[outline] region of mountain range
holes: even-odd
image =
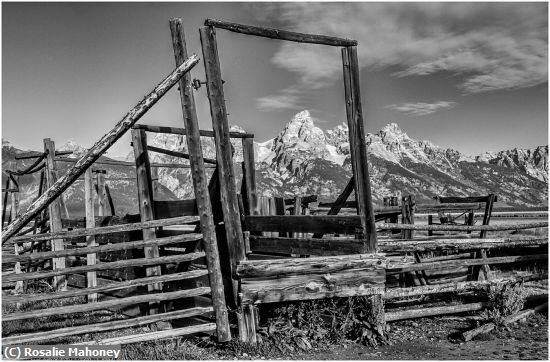
[[[433,202],[433,196],[463,196],[497,194],[499,198],[498,206],[531,207],[547,206],[548,202],[548,145],[527,149],[513,149],[473,156],[463,154],[456,150],[437,146],[429,141],[411,139],[396,123],[390,123],[376,133],[366,135],[373,201],[380,205],[385,196],[414,194],[418,202]],[[306,110],[295,115],[275,138],[254,144],[257,187],[259,194],[265,196],[288,196],[317,194],[320,201],[333,201],[345,186],[352,174],[347,125],[342,124],[325,131],[315,125],[310,113]],[[137,194],[135,181],[127,178],[135,177],[134,167],[108,165],[100,167],[107,169],[107,178],[117,213],[137,213]],[[157,199],[171,200],[194,197],[189,169],[158,168],[159,182]],[[186,141],[184,136],[150,133],[148,143],[158,147],[186,152]],[[83,182],[78,182],[64,194],[70,215],[83,216]],[[22,176],[20,180],[22,208],[36,196],[40,174]],[[15,153],[23,152],[3,139],[2,156],[2,171],[15,168]],[[242,151],[239,139],[233,139],[235,170],[237,182],[240,190]],[[212,138],[202,137],[203,157],[215,158],[215,146]],[[161,154],[150,152],[150,161],[161,163],[182,163],[181,159]],[[84,148],[71,141],[57,149],[74,151],[72,158],[84,152]],[[71,164],[58,162],[60,172],[65,172]],[[19,160],[17,167],[21,169],[33,160]],[[231,126],[232,131],[245,131],[237,126]],[[125,158],[133,163],[133,152]],[[3,188],[6,179],[3,171]],[[207,173],[211,175],[212,169],[207,169]]]

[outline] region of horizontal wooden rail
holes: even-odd
[[[112,160],[99,160],[94,162],[94,165],[105,165],[120,166],[135,167],[135,162],[124,161]],[[180,168],[185,169],[190,168],[190,164],[168,163],[151,163],[151,167],[168,168]],[[56,157],[54,161],[72,163],[76,163],[76,159]],[[211,165],[205,165],[205,167],[210,168],[215,168]]]
[[[160,227],[194,223],[199,221],[199,216],[183,216],[167,219],[154,220],[138,223],[124,224],[101,227],[90,229],[81,229],[69,231],[61,231],[59,232],[21,236],[10,239],[10,242],[14,242],[20,244],[27,242],[63,238],[72,238],[93,235],[98,235],[121,232],[136,230],[140,230],[146,228]]]
[[[395,241],[386,241],[380,240],[378,244],[379,251],[386,252],[393,252],[397,251],[404,252],[410,252],[417,251],[421,252],[428,251],[455,250],[471,250],[488,249],[509,248],[528,247],[533,246],[548,245],[548,238],[534,237],[527,236],[520,238],[502,238],[480,239],[444,239],[428,241],[417,241],[413,240]]]
[[[457,267],[461,267],[479,265],[503,264],[521,262],[543,260],[548,259],[548,254],[538,254],[534,255],[511,256],[474,259],[462,259],[443,261],[420,263],[405,263],[400,266],[396,263],[389,268],[388,271],[393,273],[397,272],[401,273],[402,272],[417,271],[426,270],[443,269]]]
[[[470,281],[436,285],[431,285],[403,288],[395,288],[387,289],[383,297],[385,299],[390,299],[410,297],[431,294],[437,294],[463,292],[467,291],[483,289],[490,285],[502,283],[526,282],[528,281],[546,279],[548,278],[548,274],[532,274],[525,276],[520,276],[508,278],[504,278],[482,281]]]
[[[45,153],[44,152],[40,152],[30,151],[32,152],[28,152],[20,153],[15,155],[15,159],[18,160],[26,159],[39,158],[45,155]],[[74,152],[72,151],[55,151],[55,156],[59,156],[72,154]]]
[[[145,333],[114,337],[98,341],[97,343],[101,345],[122,345],[141,342],[151,341],[155,341],[166,338],[172,338],[185,335],[189,335],[199,333],[216,332],[216,323],[205,323],[201,324],[178,328]],[[81,343],[84,344],[91,344],[89,343]]]
[[[147,125],[143,124],[137,124],[132,128],[137,129],[142,129],[146,131],[158,133],[171,134],[186,135],[188,131],[184,128],[180,128],[160,126]],[[247,133],[243,132],[229,132],[230,138],[254,138],[254,134]],[[214,132],[211,130],[199,130],[200,136],[209,137],[214,137]]]
[[[62,257],[84,255],[94,253],[110,252],[115,251],[136,249],[151,246],[162,246],[193,241],[197,241],[202,239],[202,234],[192,233],[194,234],[186,234],[162,238],[158,238],[146,240],[124,242],[120,243],[70,249],[34,253],[22,254],[18,255],[12,254],[7,255],[5,254],[2,255],[2,264],[18,262],[24,262]]]
[[[185,159],[189,159],[190,158],[189,154],[188,154],[181,152],[170,150],[165,149],[153,146],[147,146],[147,150],[154,152],[163,154],[171,156]],[[208,158],[204,158],[204,162],[208,164],[211,164],[216,165],[217,161],[213,159]]]
[[[41,341],[46,341],[62,337],[72,336],[90,333],[95,333],[146,325],[160,321],[172,320],[191,317],[208,313],[213,311],[213,307],[194,307],[194,308],[133,318],[92,324],[86,324],[79,326],[68,327],[47,331],[17,335],[2,338],[1,342],[3,345],[27,343]]]
[[[480,196],[460,197],[456,197],[452,196],[448,197],[443,197],[437,196],[433,198],[437,200],[441,203],[468,203],[487,202],[489,198],[489,195],[485,196]],[[495,194],[494,202],[497,202],[497,197]]]
[[[483,205],[479,203],[469,203],[465,204],[456,203],[452,204],[416,204],[415,209],[417,213],[423,213],[443,211],[454,211],[475,210],[479,210],[483,208]],[[401,212],[401,206],[387,206],[385,207],[374,207],[374,214],[380,214]],[[344,204],[343,208],[352,208],[356,209],[357,205],[355,201],[348,201]],[[319,208],[329,208],[333,206],[333,203],[323,202],[318,205]]]
[[[321,257],[301,258],[293,258],[273,260],[268,263],[262,260],[254,261],[243,261],[238,264],[236,272],[237,276],[243,278],[271,277],[275,276],[279,277],[285,275],[299,275],[321,273],[331,273],[348,269],[363,269],[365,268],[378,269],[387,267],[390,261],[382,255],[374,254],[357,254],[355,255]]]
[[[148,294],[141,295],[86,304],[68,305],[58,307],[6,314],[1,315],[3,322],[51,316],[86,312],[138,304],[142,303],[157,302],[176,299],[193,297],[210,293],[210,287],[200,287],[186,290],[162,293]]]
[[[465,312],[482,310],[488,307],[489,303],[478,302],[480,303],[461,304],[452,306],[446,306],[426,308],[425,307],[420,309],[398,311],[396,312],[385,312],[385,318],[386,322],[408,319],[440,315],[463,313]]]
[[[98,286],[60,292],[50,293],[21,294],[15,295],[7,295],[2,298],[2,302],[6,304],[21,303],[29,303],[41,301],[77,297],[97,293],[101,293],[133,287],[165,282],[177,281],[187,279],[198,278],[209,274],[207,270],[194,270],[192,271],[184,272],[136,279],[119,282],[110,283]]]
[[[321,233],[325,234],[334,233],[355,233],[362,230],[360,216],[355,215],[349,216],[335,216],[321,215],[313,216],[309,215],[285,216],[274,215],[272,216],[245,216],[245,230],[254,231],[280,231],[311,233]]]
[[[16,281],[46,278],[62,275],[75,274],[94,271],[125,268],[126,267],[133,267],[157,265],[190,261],[206,256],[204,252],[195,252],[193,253],[185,254],[153,258],[144,258],[121,260],[110,262],[98,263],[91,265],[80,266],[54,270],[15,274],[10,274],[2,273],[2,284]]]
[[[467,225],[432,225],[410,224],[391,224],[385,223],[377,224],[376,226],[378,230],[382,229],[391,230],[422,230],[445,231],[495,231],[514,230],[536,228],[548,227],[548,220],[543,222],[539,222],[522,224],[490,225],[475,225],[471,226]]]
[[[296,42],[335,46],[342,47],[351,46],[355,46],[358,44],[356,40],[320,35],[307,34],[276,29],[263,27],[252,26],[233,23],[223,21],[214,19],[206,19],[204,23],[207,26],[211,26],[242,34],[250,35],[269,38]]]
[[[313,238],[290,238],[274,237],[250,236],[249,238],[251,251],[256,252],[265,252],[289,254],[312,255],[329,255],[352,254],[357,254],[364,253],[364,240],[352,239],[347,239],[325,238],[321,239]]]

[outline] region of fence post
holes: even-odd
[[[15,190],[10,193],[11,205],[11,211],[12,219],[16,218],[19,214],[19,191],[15,191]],[[24,281],[19,281],[15,283],[15,287],[14,291],[16,295],[24,292]],[[9,186],[12,182],[12,186],[11,188],[15,189],[16,187],[17,179],[15,183],[10,179],[12,178],[8,178],[8,186],[6,189],[6,196],[9,192],[10,187]],[[17,261],[14,266],[14,272],[18,274],[22,272],[21,269],[21,264]],[[14,251],[15,255],[19,255],[19,253],[23,248],[16,243],[14,245]],[[13,175],[14,178],[18,179],[18,176]],[[20,307],[19,303],[16,307]],[[17,160],[16,165],[17,167]]]
[[[187,130],[187,140],[191,172],[203,238],[203,246],[205,250],[213,305],[215,313],[218,342],[226,342],[231,340],[231,335],[221,270],[216,234],[210,197],[208,190],[208,184],[200,140],[200,132],[191,85],[191,74],[186,74],[179,81],[180,96],[185,126]],[[175,59],[177,65],[182,63],[187,56],[187,52],[182,19],[171,19],[170,26]]]
[[[86,220],[86,228],[90,229],[95,227],[95,218],[94,187],[92,169],[88,168],[85,172],[84,177],[85,204]],[[94,271],[91,272],[87,272],[87,288],[89,288],[97,286],[97,273]],[[86,236],[86,246],[88,247],[97,245],[95,235]],[[96,264],[96,253],[92,254],[87,254],[87,265],[91,265]],[[87,296],[88,303],[93,303],[97,302],[97,293],[94,293]]]
[[[107,201],[105,186],[105,178],[106,170],[95,170],[97,182],[98,207],[98,216],[103,217],[101,216],[106,216],[106,199]]]
[[[46,163],[46,178],[48,187],[50,187],[57,181],[57,177],[55,157],[55,144],[51,139],[47,138],[44,141],[44,151],[47,152]],[[57,232],[62,230],[61,216],[61,201],[62,193],[49,205],[50,231],[53,232]],[[67,290],[67,281],[65,276],[58,276],[53,278],[53,286],[58,291],[63,291]],[[64,250],[64,239],[55,239],[51,241],[51,247],[53,251]],[[53,265],[53,269],[64,269],[66,266],[66,262],[65,258],[53,258],[52,261]]]

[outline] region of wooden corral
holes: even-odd
[[[199,61],[195,55],[188,56],[181,18],[172,20],[170,26],[176,69],[79,159],[63,157],[50,139],[44,140],[45,152],[18,156],[38,159],[28,168],[11,174],[5,188],[3,223],[6,218],[7,198],[11,195],[11,215],[3,232],[3,288],[12,290],[2,298],[5,307],[4,322],[63,316],[102,310],[127,314],[122,320],[113,312],[111,320],[41,331],[14,333],[2,338],[3,344],[45,341],[62,337],[149,325],[151,332],[92,341],[105,344],[123,344],[215,330],[218,342],[228,342],[232,337],[228,314],[233,311],[240,341],[255,343],[259,320],[258,308],[264,304],[338,297],[368,296],[379,309],[385,300],[483,289],[497,282],[547,278],[546,273],[535,272],[507,278],[492,278],[490,266],[517,263],[537,263],[547,270],[547,237],[530,236],[487,237],[488,232],[549,226],[547,222],[507,225],[489,225],[496,195],[461,197],[438,197],[434,204],[416,204],[414,195],[387,198],[381,208],[372,204],[360,91],[356,40],[297,33],[207,19],[199,30],[213,130],[199,130],[190,71]],[[340,47],[353,175],[334,203],[317,203],[317,195],[265,198],[256,189],[253,133],[229,132],[215,28],[242,34],[282,40]],[[113,164],[135,167],[140,214],[123,218],[116,215],[102,166]],[[158,167],[182,167],[189,168],[196,198],[176,201],[157,200],[155,191]],[[179,88],[184,128],[135,124],[176,82]],[[385,321],[484,309],[484,301],[455,306],[388,311]],[[42,171],[38,196],[24,212],[17,210],[17,175]],[[85,183],[86,218],[71,220],[63,205],[62,192],[79,180]],[[135,163],[99,159],[126,131],[131,131]],[[187,153],[147,145],[147,132],[174,134],[187,137]],[[232,141],[241,142],[243,152],[241,190],[237,190]],[[26,284],[36,280],[53,280],[53,288],[43,293],[26,293]],[[183,159],[185,163],[157,164],[150,162],[149,151]],[[214,138],[216,159],[204,158],[200,137]],[[74,163],[67,173],[58,178],[55,162]],[[429,213],[428,225],[414,223],[417,213]],[[475,225],[474,213],[483,211],[482,225]],[[338,215],[343,208],[351,208],[354,215]],[[94,214],[95,193],[99,202],[98,215]],[[67,300],[67,305],[51,305],[51,301]],[[435,224],[432,213],[438,215],[440,223]],[[209,179],[206,170],[209,166],[213,171]],[[383,316],[383,310],[370,311]]]

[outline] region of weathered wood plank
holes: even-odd
[[[357,41],[353,40],[329,36],[300,33],[270,28],[253,26],[227,22],[215,19],[206,19],[204,23],[205,26],[211,26],[242,34],[250,35],[269,38],[296,42],[335,46],[353,46],[357,45]]]
[[[28,159],[37,158],[43,157],[45,153],[43,152],[32,151],[28,152],[24,152],[16,154],[15,157],[16,160]],[[55,156],[57,156],[68,155],[74,153],[71,151],[55,151]]]
[[[141,326],[156,322],[190,317],[208,313],[212,311],[212,307],[196,307],[188,309],[134,318],[93,324],[87,324],[80,326],[67,327],[53,330],[12,336],[2,338],[2,344],[7,345],[11,344],[37,342],[38,341],[46,341],[62,337],[107,331],[121,329],[137,326]]]
[[[194,270],[192,271],[184,272],[129,280],[118,282],[111,282],[90,288],[69,290],[64,292],[27,294],[24,294],[11,296],[7,295],[2,298],[3,303],[7,304],[18,303],[29,303],[41,301],[68,298],[72,298],[85,295],[92,293],[102,293],[129,288],[163,282],[168,282],[188,279],[199,278],[208,274],[208,270]]]
[[[534,237],[525,236],[520,238],[503,238],[481,239],[438,239],[430,241],[379,241],[379,250],[385,252],[394,252],[398,251],[405,252],[416,252],[451,250],[449,251],[468,250],[477,250],[481,248],[486,249],[515,248],[544,245],[548,245],[548,238]]]
[[[424,225],[416,224],[412,225],[404,224],[393,224],[383,223],[377,224],[377,229],[387,229],[392,230],[396,229],[409,230],[423,230],[446,231],[492,231],[515,230],[548,227],[548,221],[541,222],[538,222],[521,224],[487,225],[475,225],[471,226],[467,225],[441,225],[437,224],[433,225]]]
[[[254,143],[252,138],[247,138],[242,140],[243,154],[243,179],[246,181],[242,184],[245,186],[245,193],[242,194],[246,196],[246,202],[245,204],[247,215],[259,215],[257,195],[255,173],[254,150]]]
[[[490,264],[499,264],[532,261],[549,259],[547,254],[538,254],[536,255],[508,256],[504,257],[496,257],[484,259],[462,259],[414,264],[405,263],[401,266],[397,265],[393,265],[391,272],[399,271],[397,272],[403,272],[421,270],[428,270],[448,268],[477,265]]]
[[[95,208],[93,182],[92,169],[88,168],[85,172],[85,196],[86,228],[91,229],[95,227]],[[97,286],[97,273],[94,271],[87,273],[87,288],[92,288]],[[95,235],[91,235],[86,237],[86,245],[88,248],[97,246]],[[86,255],[87,265],[94,265],[96,262],[96,253],[90,253]],[[87,296],[88,302],[97,303],[97,294],[92,293]],[[99,187],[100,182],[98,176],[98,191],[102,190]]]
[[[335,255],[356,254],[363,253],[363,241],[354,239],[345,239],[325,238],[321,239],[311,238],[290,238],[268,237],[250,235],[250,247],[253,252],[267,252],[287,254],[312,255]]]
[[[521,276],[483,281],[470,281],[455,283],[435,285],[430,285],[417,287],[399,288],[395,288],[387,289],[383,296],[384,299],[404,298],[423,295],[432,294],[455,293],[474,290],[485,289],[490,285],[502,283],[510,283],[523,281],[538,280],[549,277],[547,274],[534,274],[527,276]]]
[[[135,162],[101,159],[103,160],[98,160],[94,162],[94,165],[105,165],[120,166],[135,167]],[[190,168],[190,165],[186,164],[172,163],[151,163],[151,167],[168,168],[180,168],[185,169]],[[61,162],[71,163],[75,163],[79,160],[68,158],[64,158],[56,157],[56,161]],[[205,165],[206,168],[215,168],[215,165]]]
[[[361,102],[359,68],[356,46],[347,46],[342,52],[344,79],[344,85],[346,104],[346,109],[349,133],[351,161],[355,183],[355,197],[358,205],[357,212],[360,217],[363,237],[368,241],[365,244],[365,251],[375,252],[377,245],[377,237],[375,223],[374,210],[372,202],[370,179],[368,170],[367,151],[365,136],[362,106]]]
[[[110,262],[97,263],[93,265],[89,265],[73,267],[49,271],[42,271],[19,274],[10,274],[2,273],[2,284],[20,280],[28,280],[45,278],[62,275],[81,273],[92,271],[116,269],[138,266],[155,266],[163,264],[184,262],[198,259],[205,256],[204,252],[194,252],[194,253],[175,255],[174,256],[158,257],[153,259],[149,258],[143,258],[122,260]]]
[[[55,144],[51,139],[47,138],[44,141],[44,150],[46,154],[46,167],[45,172],[48,188],[51,188],[57,181],[57,172],[56,163],[54,159],[55,151]],[[48,209],[50,221],[49,220],[50,232],[57,232],[62,230],[61,217],[61,203],[62,193],[60,193],[57,198],[53,199]],[[54,288],[59,291],[66,290],[67,286],[66,278],[63,276],[53,278],[53,284]],[[51,250],[64,250],[64,239],[51,239]],[[61,269],[66,267],[66,260],[63,258],[54,258],[52,261],[54,269]]]
[[[187,135],[189,129],[183,128],[172,127],[137,124],[132,128],[137,129],[142,129],[149,132],[168,134]],[[229,132],[230,138],[254,138],[254,134],[243,132]],[[214,131],[208,130],[199,130],[199,136],[208,137],[214,137]]]
[[[254,304],[301,300],[321,299],[335,297],[346,297],[364,295],[382,294],[385,282],[385,274],[383,269],[358,269],[342,271],[332,274],[315,274],[292,276],[270,279],[243,279],[241,283],[243,297],[242,304]],[[273,260],[270,262],[275,262],[279,260]]]
[[[206,287],[197,288],[179,291],[160,293],[141,295],[117,299],[102,301],[95,303],[88,304],[68,305],[57,307],[1,315],[3,322],[59,315],[63,315],[75,313],[79,313],[131,305],[142,303],[155,302],[185,298],[208,294],[210,293],[210,288]]]
[[[455,197],[451,196],[447,197],[442,197],[438,196],[433,198],[437,200],[441,203],[484,203],[488,200],[488,196],[481,196],[459,197]],[[495,194],[494,202],[498,201],[496,196]]]
[[[167,219],[153,220],[146,222],[133,223],[93,228],[95,229],[81,229],[69,231],[62,231],[54,233],[46,234],[26,235],[12,238],[10,241],[19,244],[27,242],[36,241],[49,240],[53,238],[73,238],[91,235],[100,235],[112,233],[125,232],[134,230],[138,230],[146,228],[160,227],[184,224],[190,224],[199,221],[198,216],[184,216]]]
[[[490,304],[480,302],[478,303],[463,304],[451,306],[446,306],[406,310],[395,312],[385,312],[385,318],[386,322],[407,319],[411,319],[432,316],[450,314],[454,314],[481,310],[487,308]]]
[[[277,260],[267,263],[260,261],[242,261],[238,266],[236,272],[238,277],[245,278],[261,278],[290,275],[303,275],[319,273],[332,273],[349,269],[383,269],[388,266],[389,260],[383,256],[378,254],[358,254],[356,255],[333,256],[327,257],[292,258]]]
[[[245,230],[254,231],[270,231],[279,232],[283,231],[294,232],[331,234],[333,233],[344,234],[353,234],[362,229],[361,226],[360,216],[331,216],[315,215],[281,216],[276,215],[272,216],[245,216]]]
[[[175,70],[166,78],[161,83],[118,122],[113,129],[105,135],[89,149],[65,175],[59,179],[45,191],[43,195],[33,202],[22,215],[21,215],[10,224],[3,233],[2,238],[2,245],[9,239],[60,195],[102,155],[119,139],[170,89],[174,86],[183,75],[189,71],[197,64],[199,59],[196,55],[192,55],[179,67]]]
[[[97,344],[104,345],[121,345],[149,341],[155,341],[167,338],[172,338],[184,335],[211,332],[216,330],[216,323],[206,323],[197,325],[179,328],[164,330],[140,334],[115,337],[98,341]],[[88,341],[82,344],[89,344]]]
[[[234,269],[239,261],[245,259],[244,244],[240,217],[236,217],[239,213],[234,171],[232,158],[233,152],[229,136],[229,128],[218,53],[215,31],[214,27],[201,27],[200,34],[206,77],[206,85],[209,101],[216,148],[216,154],[222,206],[227,244],[229,254],[230,276],[234,275]],[[237,303],[238,285],[233,281],[233,295],[226,295],[226,299],[233,302],[231,306],[236,307]]]
[[[225,304],[225,296],[213,213],[211,204],[200,139],[200,133],[192,87],[191,74],[187,74],[180,79],[179,86],[183,117],[187,133],[187,143],[190,156],[191,172],[200,222],[201,230],[204,236],[203,247],[205,251],[213,306],[215,312],[217,337],[219,342],[225,342],[231,340],[231,336],[227,308]],[[173,47],[176,65],[182,63],[187,57],[187,50],[182,19],[171,19],[170,26]]]

